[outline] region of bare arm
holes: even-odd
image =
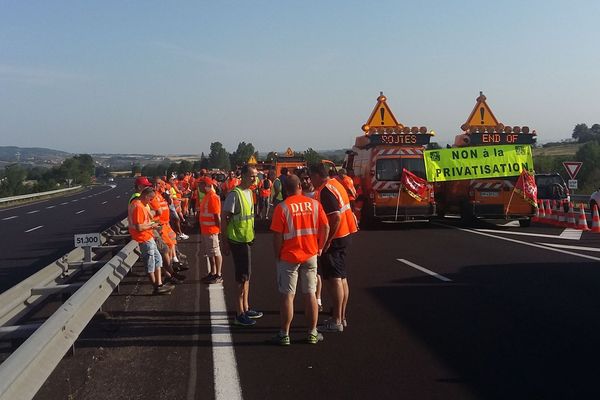
[[[320,226],[319,225],[318,234],[318,255],[320,256],[322,253],[324,249],[330,230],[330,229],[329,225],[324,225],[324,224]]]
[[[273,235],[273,248],[276,261],[277,260],[281,259],[280,258],[281,249],[283,244],[283,234],[278,232],[274,232]]]
[[[234,215],[230,212],[223,211],[221,216],[220,217],[221,231],[223,236],[223,240],[221,240],[221,245],[223,252],[225,255],[229,255],[230,251],[229,244],[227,240],[227,226],[229,222],[233,216]]]
[[[338,229],[339,225],[341,221],[341,216],[340,212],[334,212],[326,215],[329,223],[329,230],[325,244],[323,248],[323,252],[326,252],[329,247],[334,236]]]

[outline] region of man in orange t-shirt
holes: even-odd
[[[146,270],[154,288],[153,294],[163,294],[170,293],[173,287],[169,285],[163,285],[161,275],[162,259],[153,236],[153,231],[159,224],[153,220],[148,205],[155,196],[155,190],[151,187],[146,187],[141,193],[139,197],[133,200],[130,204],[128,210],[128,226],[132,239],[138,242],[142,258],[146,266]]]
[[[219,237],[221,222],[221,202],[220,198],[216,193],[213,188],[216,183],[208,176],[200,177],[198,188],[205,194],[198,208],[199,222],[201,235],[206,255],[210,264],[211,272],[206,276],[201,281],[208,284],[223,283],[221,271],[222,267],[222,256],[219,243]]]
[[[290,344],[289,331],[293,316],[293,304],[299,273],[301,276],[301,287],[305,302],[305,310],[307,321],[309,325],[308,342],[314,344],[323,339],[317,331],[318,309],[315,293],[317,282],[317,256],[321,254],[329,232],[328,220],[322,206],[315,200],[303,195],[300,180],[296,175],[289,175],[283,184],[288,195],[284,201],[278,204],[274,211],[271,225],[271,229],[274,233],[274,250],[277,263],[277,275],[278,289],[281,295],[280,311],[281,315],[280,333],[272,339],[278,344],[285,345]]]

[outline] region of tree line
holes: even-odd
[[[91,183],[95,173],[95,164],[93,158],[87,154],[83,154],[65,159],[60,166],[49,168],[37,167],[27,168],[19,164],[14,164],[7,166],[4,170],[0,172],[0,197],[4,197],[34,193],[58,189],[76,185],[87,185]]]
[[[173,162],[169,161],[157,164],[149,164],[142,166],[138,164],[134,165],[132,169],[133,174],[140,174],[144,176],[169,176],[173,173],[177,175],[189,171],[197,171],[201,169],[218,169],[228,171],[234,169],[247,163],[252,156],[259,161],[259,155],[252,143],[247,143],[243,141],[238,144],[236,151],[229,153],[221,142],[214,142],[210,144],[210,151],[208,155],[202,153],[199,160],[191,161],[187,160],[183,160],[179,162]],[[305,152],[294,152],[294,156],[299,157],[304,157],[308,164],[320,162],[324,157],[312,148],[308,148]],[[271,162],[275,160],[279,155],[275,152],[269,152],[262,161]],[[337,161],[341,162],[341,160],[332,160]]]

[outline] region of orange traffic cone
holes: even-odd
[[[558,205],[558,226],[562,227],[566,227],[567,225],[565,215],[563,202],[559,200]]]
[[[550,201],[548,200],[546,200],[546,208],[545,206],[546,214],[546,218],[545,222],[549,224],[553,224],[552,209],[550,205]]]
[[[569,204],[568,218],[567,222],[567,226],[570,228],[576,228],[577,226],[577,222],[576,224],[574,213],[573,204],[571,201]]]
[[[590,230],[587,223],[586,216],[583,204],[580,204],[580,214],[578,222],[577,229],[585,231],[589,231]]]
[[[537,202],[539,203],[538,210],[538,221],[540,222],[544,222],[546,219],[544,204],[544,202],[545,201],[541,200]]]
[[[591,232],[598,233],[600,233],[600,218],[597,205],[594,205],[593,209],[592,222]]]

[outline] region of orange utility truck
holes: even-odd
[[[536,212],[535,207],[521,196],[515,195],[514,190],[518,176],[507,176],[498,178],[467,179],[436,182],[434,185],[438,216],[443,216],[447,214],[459,214],[464,223],[468,224],[477,218],[518,220],[521,226],[528,226]],[[513,145],[521,145],[526,146],[534,144],[536,140],[536,135],[535,131],[530,132],[529,127],[505,126],[497,120],[486,102],[486,98],[481,91],[479,96],[476,100],[476,104],[466,123],[461,126],[463,133],[456,136],[453,148],[472,153],[482,146]],[[533,165],[530,165],[530,173],[533,174]]]
[[[407,127],[398,122],[387,104],[387,100],[381,91],[376,105],[367,123],[362,126],[364,134],[356,138],[352,151],[348,151],[343,166],[352,174],[359,194],[355,204],[355,212],[363,228],[377,221],[403,221],[428,218],[434,215],[436,210],[432,185],[427,184],[424,192],[419,197],[406,190],[401,183],[404,169],[420,178],[425,178],[425,169],[423,157],[424,146],[428,145],[434,132],[427,132],[427,127]]]

